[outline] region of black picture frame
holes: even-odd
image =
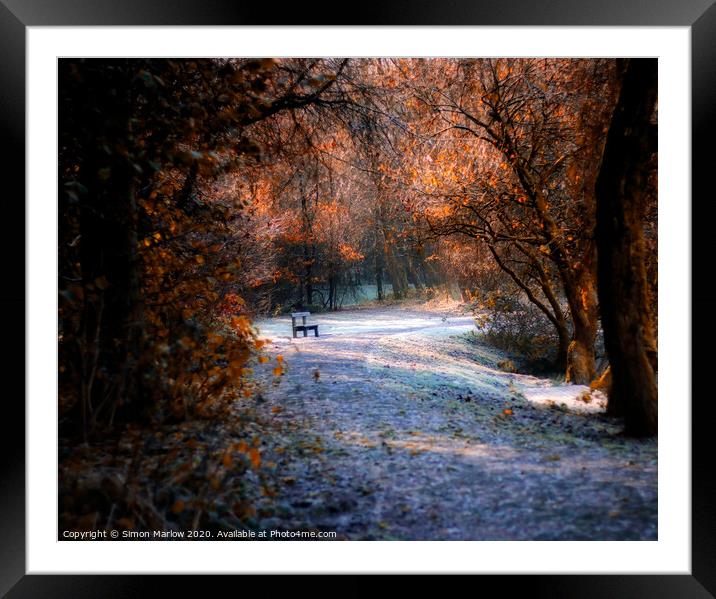
[[[24,223],[25,165],[25,35],[28,26],[103,25],[410,25],[690,26],[692,40],[692,274],[705,273],[709,276],[692,277],[692,317],[695,321],[692,352],[692,567],[690,575],[594,575],[484,576],[479,585],[499,585],[501,595],[527,591],[533,597],[707,597],[716,595],[716,468],[712,465],[711,436],[714,429],[708,381],[701,373],[708,373],[712,356],[706,348],[716,332],[713,315],[716,293],[708,288],[713,248],[713,186],[710,175],[714,162],[714,108],[716,104],[716,7],[713,0],[559,0],[538,4],[531,0],[501,0],[497,2],[462,0],[443,2],[393,0],[357,7],[346,6],[339,16],[336,3],[322,0],[285,6],[229,0],[175,0],[171,3],[149,0],[0,0],[0,120],[5,157],[0,162],[4,223],[3,281],[0,300],[5,346],[12,349],[3,360],[5,399],[1,414],[3,445],[0,479],[0,592],[10,597],[58,596],[89,597],[149,596],[168,591],[167,585],[176,584],[178,577],[101,576],[63,575],[25,576],[25,436],[22,376],[26,364],[24,324],[18,314],[25,314],[25,264],[18,254],[25,245]],[[208,581],[183,577],[179,582],[183,592],[206,592]],[[354,582],[335,582],[347,593],[360,594],[367,581],[357,577]],[[333,594],[337,585],[320,585]],[[689,209],[689,198],[683,198],[684,209]],[[13,381],[18,389],[10,393]],[[677,398],[686,404],[690,398]]]

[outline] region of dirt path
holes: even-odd
[[[471,317],[423,309],[381,308],[317,315],[313,320],[320,324],[320,338],[290,338],[290,318],[273,319],[257,323],[263,337],[272,339],[267,349],[272,359],[281,354],[285,368],[281,377],[271,375],[272,368],[256,368],[266,387],[257,408],[293,434],[292,450],[265,456],[272,461],[278,494],[260,512],[259,525],[263,528],[334,530],[344,539],[547,540],[657,539],[657,442],[621,438],[618,425],[600,414],[603,398],[583,396],[586,388],[553,385],[550,381],[501,371],[496,364],[505,357],[469,337],[474,325]]]

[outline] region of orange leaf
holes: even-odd
[[[503,414],[507,415],[511,415],[513,414],[513,410],[508,408],[503,410]]]
[[[229,365],[229,369],[234,370],[243,370],[242,368],[243,364],[243,360],[239,359],[237,359],[229,362],[228,367]]]
[[[269,360],[269,358],[265,356],[260,356],[258,359],[259,363],[267,363]]]
[[[283,356],[279,354],[276,357],[277,362],[281,363],[283,360]]]
[[[248,450],[248,444],[244,441],[242,441],[233,445],[234,449],[240,451],[238,452],[246,453]]]
[[[260,464],[261,460],[259,450],[256,448],[251,448],[248,453],[252,466],[257,469]]]
[[[273,371],[274,376],[279,376],[283,374],[283,369],[279,366],[278,366],[274,368]]]
[[[172,513],[177,514],[181,513],[185,508],[185,504],[182,500],[178,500],[174,502],[174,503],[171,507],[171,509]]]
[[[271,409],[272,414],[273,413],[280,413],[282,410],[282,408],[277,406],[273,407]]]
[[[232,465],[232,457],[229,453],[225,453],[222,459],[222,463],[226,468],[230,468]]]

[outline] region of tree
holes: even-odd
[[[434,134],[450,135],[456,146],[450,153],[440,149],[431,161],[435,165],[431,178],[426,177],[424,165],[419,172],[420,179],[445,179],[449,185],[428,190],[433,199],[442,195],[445,204],[432,213],[430,226],[437,235],[461,233],[485,241],[496,261],[554,326],[559,340],[559,360],[566,356],[566,379],[577,384],[589,384],[596,375],[595,348],[598,319],[596,288],[596,259],[593,238],[594,216],[594,178],[611,101],[612,62],[556,59],[498,59],[490,60],[464,60],[443,67],[442,78],[415,90],[420,100],[440,117],[433,125]],[[564,297],[571,319],[571,340],[559,298]],[[467,173],[460,166],[473,163]]]
[[[629,59],[625,68],[619,97],[609,130],[596,188],[597,203],[598,289],[605,343],[611,370],[611,385],[608,408],[612,414],[624,416],[626,433],[637,436],[656,435],[658,427],[658,409],[656,371],[656,336],[649,308],[645,261],[644,225],[650,161],[655,151],[656,127],[652,121],[657,100],[657,59]]]
[[[306,60],[199,59],[195,60],[139,59],[96,60],[70,59],[60,61],[59,78],[60,162],[60,386],[80,417],[70,419],[86,436],[100,424],[111,424],[119,414],[128,421],[168,412],[187,415],[227,393],[239,392],[254,339],[247,316],[233,314],[230,333],[218,331],[212,322],[233,279],[241,276],[242,241],[236,235],[247,215],[249,203],[241,194],[219,193],[215,184],[238,178],[262,160],[257,128],[283,115],[310,109],[321,98],[334,98],[330,91],[348,61]]]

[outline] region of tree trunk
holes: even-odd
[[[549,210],[549,199],[542,187],[525,165],[519,163],[514,165],[515,171],[525,191],[531,198],[550,247],[550,255],[559,273],[572,318],[574,333],[568,350],[566,379],[576,384],[589,384],[596,376],[596,362],[594,349],[597,327],[597,300],[595,288],[595,270],[596,249],[591,240],[593,232],[593,224],[588,218],[583,227],[583,235],[587,243],[577,264],[561,242],[562,231]]]
[[[304,267],[303,280],[301,286],[301,303],[305,306],[311,305],[313,298],[312,272],[313,260],[313,256],[315,249],[311,240],[312,232],[312,225],[311,218],[308,207],[308,200],[305,193],[301,194],[301,202],[303,229],[304,236],[303,243],[303,263]]]
[[[557,355],[556,356],[554,366],[558,371],[563,372],[566,370],[568,361],[570,339],[568,330],[565,325],[565,328],[557,327],[558,339]]]
[[[408,252],[406,259],[407,265],[407,272],[409,276],[409,279],[412,283],[417,291],[423,291],[425,287],[421,278],[419,270],[416,266],[415,262]]]
[[[589,335],[586,331],[582,330],[575,334],[569,344],[567,351],[567,360],[566,381],[578,385],[587,385],[596,377],[596,364],[594,348],[594,335]]]
[[[333,294],[334,290],[332,278],[329,274],[328,281],[329,288],[328,293],[328,309],[332,311],[333,301]]]
[[[383,277],[384,270],[383,265],[384,260],[383,255],[382,243],[380,243],[380,235],[376,232],[373,248],[374,269],[376,286],[377,288],[377,299],[380,303],[384,300]]]
[[[558,338],[557,354],[554,367],[561,371],[566,371],[568,362],[570,339],[569,327],[560,302],[554,289],[554,283],[549,271],[541,261],[539,255],[528,246],[521,244],[517,244],[517,248],[529,258],[537,274],[537,279],[541,289],[551,309],[551,316],[545,305],[543,310],[555,327]]]
[[[594,280],[589,270],[585,269],[577,280],[565,289],[570,307],[573,324],[573,335],[568,349],[566,379],[570,383],[587,385],[593,381],[596,376],[596,365],[595,344],[597,329],[597,299]]]
[[[305,274],[306,282],[305,288],[306,290],[306,305],[312,305],[313,301],[312,266],[312,261],[308,261]]]
[[[403,298],[407,289],[407,281],[405,275],[392,250],[392,249],[386,240],[384,245],[385,261],[392,286],[394,299],[399,299]]]
[[[382,279],[382,268],[377,266],[376,271],[376,276],[377,296],[377,300],[381,303],[384,299],[384,295]]]
[[[609,132],[597,184],[597,225],[599,297],[606,349],[611,368],[612,380],[608,409],[612,414],[625,416],[625,433],[636,436],[657,435],[658,417],[657,385],[654,358],[656,345],[653,324],[649,317],[643,231],[648,163],[653,151],[653,128],[650,123],[657,97],[657,59],[631,59],[628,63]]]

